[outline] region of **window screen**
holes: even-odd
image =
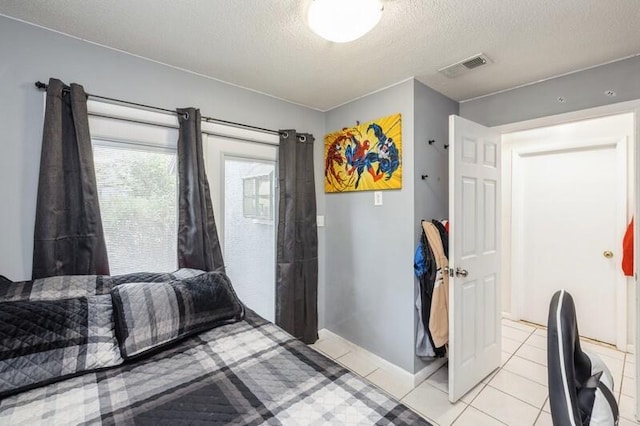
[[[142,148],[136,145],[104,143],[94,141],[94,158],[101,213],[111,271],[112,275],[134,272],[168,272],[177,269],[177,190],[176,157],[175,151]]]

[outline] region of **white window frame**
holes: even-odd
[[[162,114],[145,111],[97,101],[88,101],[89,125],[93,147],[104,147],[119,148],[147,153],[160,152],[171,154],[177,157],[177,143],[178,133],[177,126],[164,126],[162,122]],[[177,234],[178,200],[178,193],[176,189],[175,198],[175,210],[176,226],[175,233]],[[178,267],[177,256],[172,269],[164,272],[170,272]],[[142,116],[140,112],[146,113]],[[175,177],[177,185],[177,174]]]
[[[114,143],[125,143],[129,146],[139,145],[143,147],[170,150],[177,150],[177,144],[179,123],[177,114],[132,107],[110,102],[89,99],[87,103],[90,125],[90,130],[92,139]],[[224,172],[222,167],[224,163],[223,156],[214,155],[214,144],[223,139],[225,144],[237,142],[240,146],[251,142],[278,147],[279,143],[279,135],[244,128],[231,125],[203,121],[201,125],[204,161],[209,182],[215,218],[222,218],[222,210],[224,205],[223,194],[223,188],[219,186]],[[128,122],[139,123],[144,131],[134,132],[123,130],[124,125],[118,125],[118,119],[124,123]],[[264,158],[271,161],[271,155],[263,153],[267,147],[258,145],[256,149],[256,155],[250,158]],[[222,244],[224,232],[222,223],[218,223],[218,233]],[[277,213],[278,203],[276,194],[275,210]],[[276,189],[278,177],[274,177]]]
[[[243,217],[268,222],[272,222],[273,218],[273,208],[272,201],[274,185],[273,178],[275,173],[270,173],[266,174],[254,175],[242,178],[243,182]],[[267,215],[261,215],[259,212],[259,200],[266,197],[269,201],[269,207]],[[266,195],[259,193],[260,181],[266,181],[269,185],[269,193]],[[256,209],[255,214],[247,213],[246,208],[246,200],[250,198]],[[253,185],[255,193],[251,195],[246,194],[246,181],[251,181]]]

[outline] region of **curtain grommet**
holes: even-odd
[[[306,136],[302,135],[304,136],[300,136],[299,139],[302,142],[306,142],[307,139]]]

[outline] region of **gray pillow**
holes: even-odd
[[[128,359],[143,355],[163,347],[185,337],[222,325],[239,321],[244,318],[244,307],[237,297],[227,276],[220,272],[210,272],[191,278],[161,283],[131,283],[118,286],[111,291],[113,302],[117,336],[123,358]]]
[[[5,302],[0,304],[0,397],[56,381],[88,371],[119,365],[123,362],[115,336],[112,305],[110,295],[103,295],[52,301],[25,301]]]

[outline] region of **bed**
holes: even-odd
[[[113,291],[119,289],[121,300],[126,300],[125,288],[138,288],[132,281],[149,281],[141,294],[170,280],[182,295],[188,294],[190,284],[204,275],[197,271],[182,270],[172,274],[151,274],[120,277],[87,277],[57,278],[59,284],[38,282],[22,283],[0,282],[0,322],[17,321],[3,316],[14,303],[22,309],[25,303],[58,303],[78,299],[89,306],[80,317],[99,317],[91,314],[93,300],[105,302],[109,292],[113,301],[116,339],[109,339],[95,337],[96,326],[85,327],[89,336],[82,341],[86,344],[100,340],[100,353],[110,356],[98,358],[103,365],[84,361],[85,371],[77,371],[79,354],[93,353],[94,349],[70,351],[69,347],[55,349],[65,361],[57,363],[44,374],[38,370],[47,367],[39,362],[31,362],[27,370],[37,377],[23,389],[7,389],[8,383],[15,379],[14,368],[7,368],[8,330],[0,323],[0,340],[5,360],[0,360],[0,384],[5,395],[0,401],[0,424],[147,424],[151,425],[208,424],[276,425],[283,424],[326,424],[429,425],[426,421],[390,396],[294,338],[278,327],[242,306],[241,320],[235,312],[235,321],[217,316],[218,325],[203,331],[198,329],[187,337],[178,333],[178,337],[170,341],[164,340],[150,349],[143,348],[145,340],[138,335],[135,344],[123,349],[122,342],[133,335],[118,329],[118,308]],[[193,302],[185,298],[179,314],[189,316],[189,309],[196,309],[194,317],[206,317]],[[138,328],[141,318],[149,319],[146,309],[134,308]],[[68,366],[69,352],[75,355],[73,367]],[[178,329],[184,331],[186,322],[182,317]]]

